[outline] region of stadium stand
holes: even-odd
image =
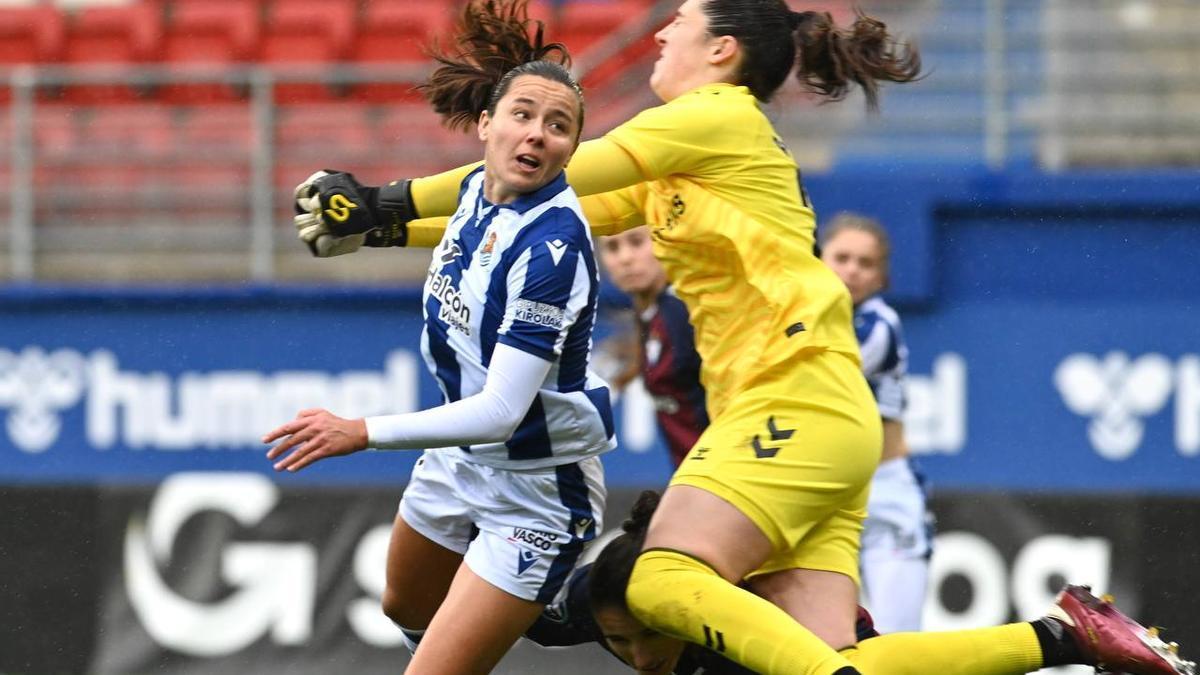
[[[452,22],[453,16],[450,6],[444,3],[416,3],[403,0],[378,0],[363,7],[356,27],[357,31],[351,48],[350,59],[355,62],[388,63],[423,60],[424,56],[423,45],[429,38],[447,34]]]
[[[0,64],[12,64],[53,63],[59,60],[65,36],[65,28],[62,13],[52,6],[35,6],[31,7],[0,7]]]
[[[260,39],[260,4],[251,0],[223,0],[216,2],[205,0],[178,0],[163,6],[164,24],[161,47],[162,61],[169,63],[224,63],[250,61],[256,53]]]

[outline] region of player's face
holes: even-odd
[[[594,611],[594,617],[608,646],[621,659],[638,672],[656,675],[668,675],[674,670],[686,643],[657,632],[641,624],[625,609],[610,607]]]
[[[665,270],[654,254],[648,227],[642,226],[616,235],[606,236],[599,243],[600,259],[613,282],[621,291],[631,294],[655,292],[666,284]]]
[[[535,191],[552,181],[566,165],[577,146],[579,135],[580,105],[575,91],[567,85],[535,75],[520,75],[512,81],[508,90],[498,103],[493,117],[485,111],[481,116],[478,126],[479,139],[485,142],[485,195],[492,203],[510,203],[522,194]]]
[[[655,34],[655,39],[660,48],[660,57],[655,63],[649,82],[652,90],[662,101],[669,101],[704,83],[702,73],[707,64],[707,60],[712,40],[708,34],[707,19],[701,9],[702,0],[686,0],[680,7],[671,23]]]
[[[875,236],[868,232],[852,229],[843,229],[823,246],[822,258],[825,262],[847,286],[851,294],[853,303],[857,305],[881,290],[884,284],[883,262],[879,245]]]

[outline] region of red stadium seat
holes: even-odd
[[[355,0],[278,0],[269,7],[257,56],[259,62],[270,65],[289,64],[325,64],[344,61],[349,56],[357,22]],[[280,83],[275,88],[276,100],[285,103],[330,100],[345,89],[319,83]]]
[[[73,64],[136,64],[155,60],[158,56],[159,39],[161,32],[161,11],[147,3],[123,6],[99,6],[82,8],[68,15],[63,61]],[[65,89],[66,100],[79,103],[134,100],[144,93],[126,84],[73,85]]]
[[[640,19],[648,9],[648,5],[641,0],[575,0],[566,4],[562,12],[560,21],[551,28],[548,36],[554,41],[560,41],[567,45],[572,54],[578,56],[596,43],[622,26],[625,22]]]
[[[177,0],[169,6],[162,41],[162,59],[165,63],[186,66],[223,64],[234,65],[251,61],[255,55],[259,38],[260,10],[258,3],[253,0],[224,0],[217,2],[206,0]],[[244,87],[221,84],[182,84],[165,87],[161,93],[167,100],[190,103],[237,100],[245,97],[246,91]]]
[[[152,60],[157,57],[158,41],[161,30],[161,12],[149,4],[84,7],[68,15],[64,60],[73,63],[132,63]]]
[[[178,130],[176,137],[181,152],[194,154],[199,152],[222,153],[250,152],[254,143],[253,118],[250,106],[244,103],[234,104],[215,104],[181,109],[177,120]]]
[[[415,103],[385,106],[380,109],[380,119],[375,131],[379,147],[391,147],[404,155],[400,158],[407,163],[420,163],[426,160],[441,170],[478,159],[482,152],[482,146],[476,137],[474,127],[469,128],[466,132],[449,130],[442,125],[440,119],[427,104]]]
[[[405,0],[374,0],[365,6],[360,18],[358,32],[350,57],[353,62],[372,64],[404,64],[416,67],[427,67],[429,63],[425,50],[435,39],[443,42],[449,38],[454,17],[450,4],[442,2],[418,3]],[[414,87],[417,82],[403,83],[363,83],[352,88],[354,98],[362,101],[393,103],[397,102],[414,103],[424,101]]]
[[[351,56],[352,60],[360,62],[426,62],[424,48],[433,39],[445,39],[449,37],[453,18],[450,5],[440,2],[413,2],[409,0],[376,0],[366,5],[359,24],[358,33]]]
[[[14,7],[0,8],[0,64],[37,63],[47,63],[56,61],[60,58],[63,46],[65,29],[62,15],[56,8],[49,6],[37,6],[35,7]]]
[[[357,22],[354,0],[276,0],[269,7],[265,18],[263,35],[258,49],[258,60],[267,63],[323,63],[344,60],[349,53]]]
[[[251,61],[254,57],[259,39],[260,7],[254,0],[224,0],[218,3],[207,0],[177,0],[169,6],[163,39],[163,61],[175,63],[222,63]]]
[[[357,153],[370,152],[378,140],[372,130],[372,122],[369,106],[348,102],[283,106],[278,109],[276,132],[276,148],[280,154],[320,156],[332,153]]]
[[[34,140],[40,160],[69,156],[75,151],[80,137],[79,110],[77,106],[54,103],[38,105],[34,122]]]
[[[137,161],[170,155],[175,152],[175,132],[173,126],[173,112],[169,106],[151,103],[146,104],[98,105],[86,108],[86,118],[83,122],[82,135],[85,140],[80,143],[79,149],[86,151],[89,156],[110,155],[114,158],[125,158]]]

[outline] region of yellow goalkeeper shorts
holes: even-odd
[[[875,400],[854,358],[838,352],[818,351],[798,360],[788,372],[774,376],[739,395],[705,431],[672,478],[670,485],[686,485],[703,489],[731,503],[754,522],[773,544],[774,554],[749,577],[798,567],[843,573],[858,582],[858,550],[871,477],[878,464],[882,447],[881,421]]]

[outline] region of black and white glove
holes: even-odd
[[[327,257],[350,253],[362,246],[375,247],[405,246],[407,239],[407,223],[417,217],[410,198],[410,180],[398,180],[381,187],[362,186],[350,173],[321,170],[316,172],[295,188],[294,221],[299,238],[307,244],[314,256]]]

